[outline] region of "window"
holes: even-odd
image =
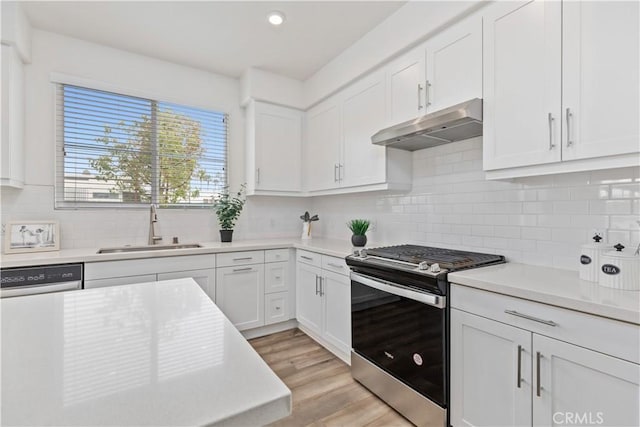
[[[211,206],[214,197],[227,185],[227,134],[228,118],[225,113],[210,111],[174,104],[64,84],[57,84],[57,120],[58,126],[56,175],[56,208],[132,206],[153,203],[168,207],[181,206]]]

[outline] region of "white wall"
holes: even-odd
[[[350,233],[345,224],[351,218],[369,218],[375,222],[375,230],[368,232],[369,241],[389,244],[412,243],[504,254],[512,261],[577,270],[580,244],[588,242],[595,229],[601,230],[612,245],[618,242],[635,248],[640,241],[640,231],[635,221],[640,220],[640,167],[517,179],[510,181],[486,181],[482,169],[482,137],[413,152],[413,190],[403,194],[371,194],[332,196],[314,198],[312,212],[320,215],[320,221],[314,224],[315,232],[331,238],[350,239]]]
[[[239,104],[240,89],[238,80],[47,32],[35,30],[32,36],[32,63],[25,67],[25,157],[26,161],[25,186],[23,190],[2,189],[2,222],[24,219],[56,219],[61,222],[62,248],[103,246],[146,243],[148,228],[148,210],[54,210],[54,172],[55,146],[54,123],[54,92],[50,77],[52,72],[70,75],[119,88],[124,92],[133,92],[176,103],[224,111],[230,114],[229,135],[229,171],[232,190],[244,181],[244,116]],[[249,201],[237,227],[236,238],[248,238],[298,235],[299,231],[298,215],[304,205],[303,201],[273,199],[273,208],[261,201]],[[183,241],[210,241],[219,239],[217,222],[212,210],[162,210],[159,214],[159,233],[165,237],[165,242],[176,235]]]

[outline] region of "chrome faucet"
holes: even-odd
[[[162,236],[157,236],[155,233],[155,225],[158,221],[155,204],[152,203],[150,206],[149,235],[148,245],[154,245],[162,240]]]

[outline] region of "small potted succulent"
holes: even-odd
[[[303,229],[301,238],[304,239],[311,239],[311,223],[319,220],[318,214],[311,216],[308,211],[307,211],[302,215],[300,217],[303,221]]]
[[[358,247],[362,247],[366,245],[367,241],[366,232],[368,231],[370,224],[370,220],[364,219],[353,219],[347,223],[348,228],[353,232],[351,239],[353,246]]]
[[[217,216],[221,228],[220,231],[221,242],[232,242],[233,229],[237,220],[241,213],[246,200],[245,192],[246,184],[242,184],[239,191],[233,196],[230,195],[227,187],[220,193],[214,201],[213,207]]]

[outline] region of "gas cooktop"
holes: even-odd
[[[432,247],[413,245],[398,245],[367,249],[365,251],[365,255],[368,256],[400,261],[413,264],[419,264],[425,262],[429,265],[438,264],[441,268],[450,271],[454,271],[463,269],[504,262],[504,257],[500,255],[471,252]]]

